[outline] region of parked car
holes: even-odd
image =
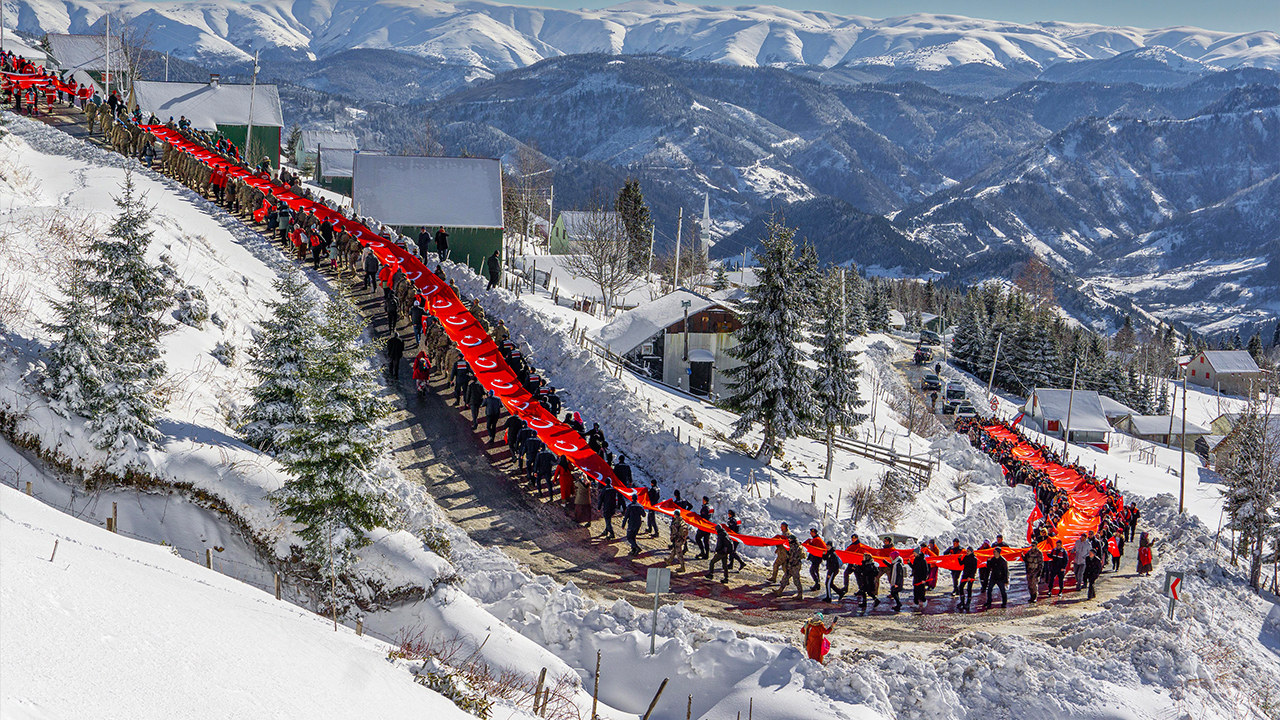
[[[937,332],[929,330],[922,330],[920,333],[920,343],[925,344],[939,346],[942,344],[942,340],[940,336]]]
[[[954,413],[957,419],[964,418],[968,419],[979,417],[975,407],[967,401],[955,406]]]
[[[932,373],[928,373],[924,375],[921,385],[921,389],[926,392],[933,391],[941,391],[943,387],[941,379],[937,374]]]

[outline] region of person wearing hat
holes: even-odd
[[[913,587],[913,602],[917,609],[923,611],[926,601],[926,593],[930,567],[926,558],[927,544],[922,542],[913,557],[911,564]]]
[[[434,236],[436,244],[437,252],[441,261],[447,261],[449,255],[448,234],[442,226],[440,226]]]
[[[831,632],[838,618],[833,615],[829,620],[819,611],[801,628],[805,639],[806,652],[809,658],[820,663],[824,663],[824,657],[829,648],[829,642],[824,637]]]
[[[904,585],[905,575],[901,555],[896,549],[890,553],[891,562],[888,570],[887,577],[889,585],[889,593],[894,602],[893,612],[900,612],[902,604],[900,598],[900,593]]]
[[[950,571],[952,580],[953,588],[951,593],[953,597],[958,596],[960,592],[960,578],[961,572],[958,568]],[[952,545],[942,552],[943,555],[963,555],[964,551],[958,538],[954,538]]]
[[[968,611],[971,606],[973,587],[978,568],[978,560],[972,547],[967,547],[960,562],[961,572],[960,584],[961,590],[956,610]]]

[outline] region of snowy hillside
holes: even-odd
[[[315,58],[354,48],[393,49],[493,72],[530,65],[551,56],[593,52],[620,54],[661,53],[738,65],[794,64],[827,67],[844,65],[894,66],[933,70],[965,65],[1042,68],[1061,62],[1105,58],[1142,47],[1161,46],[1215,67],[1254,66],[1280,68],[1280,40],[1274,32],[1228,33],[1181,27],[1149,30],[1062,23],[1017,24],[946,15],[911,15],[880,20],[766,6],[709,7],[668,0],[637,0],[598,10],[561,10],[500,4],[481,0],[397,2],[390,0],[280,0],[245,3],[214,0],[190,2],[91,2],[87,0],[19,0],[9,15],[25,33],[84,32],[99,25],[104,11],[116,10],[154,25],[158,45],[177,48],[178,55],[206,62],[244,60],[257,48],[274,57]]]
[[[0,486],[0,602],[7,610],[0,661],[0,716],[17,720],[82,717],[275,717],[348,718],[358,716],[393,717],[412,707],[442,720],[472,718],[445,698],[415,683],[408,667],[387,661],[388,644],[343,628],[337,633],[325,619],[241,582],[178,557],[167,548],[117,535],[58,511],[4,484]]]

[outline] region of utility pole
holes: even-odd
[[[673,291],[679,287],[679,275],[681,247],[682,224],[683,216],[683,208],[681,208],[679,214],[677,232],[677,241],[674,272],[673,287]]]
[[[648,256],[648,260],[645,281],[646,279],[646,283],[650,282],[652,270],[652,265],[656,232],[656,225],[651,225],[650,234],[650,244]]]
[[[1179,498],[1179,513],[1184,512],[1185,506],[1186,453],[1185,451],[1186,437],[1186,373],[1184,368],[1183,377],[1183,389],[1182,408],[1183,412],[1182,423],[1182,435],[1180,439],[1181,453],[1180,491]]]
[[[169,68],[170,52],[166,50],[165,57],[165,82],[169,82]]]
[[[254,63],[250,89],[249,108],[249,113],[243,157],[251,166],[253,165],[252,146],[253,113],[254,105],[254,97],[256,86],[256,79],[258,72],[258,63],[260,51],[255,51]]]
[[[1078,367],[1078,358],[1073,365],[1072,385],[1069,395],[1069,400],[1067,420],[1067,424],[1063,431],[1064,439],[1063,462],[1069,462],[1067,452],[1069,439],[1075,387],[1076,387],[1076,379]]]
[[[1002,342],[1003,333],[1001,332],[998,336],[997,346],[996,347],[991,370],[989,376],[989,380],[987,390],[987,394],[988,402],[990,402],[992,395],[992,389],[995,371]]]
[[[110,52],[110,15],[109,12],[106,16],[105,50],[106,72],[104,101],[110,98],[111,71]]]

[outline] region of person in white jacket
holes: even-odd
[[[1076,539],[1072,547],[1074,572],[1077,590],[1083,586],[1083,580],[1086,562],[1091,550],[1091,545],[1087,537],[1082,535]]]

